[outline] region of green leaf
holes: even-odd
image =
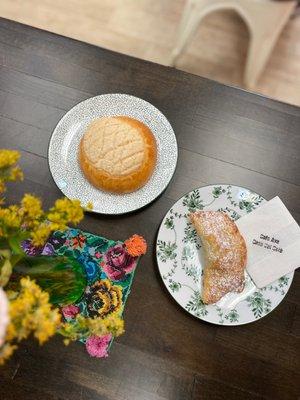
[[[21,246],[21,244],[27,237],[28,239],[28,234],[23,233],[21,233],[18,235],[9,237],[8,240],[8,242],[9,246],[14,254],[18,254],[23,255],[25,254]]]

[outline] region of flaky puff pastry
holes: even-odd
[[[247,250],[245,242],[236,225],[225,213],[216,211],[200,211],[190,214],[190,219],[194,226],[201,240],[204,249],[205,261],[202,294],[202,301],[206,304],[212,304],[217,302],[226,294],[230,292],[239,292],[243,291],[245,283],[244,271],[247,259]]]

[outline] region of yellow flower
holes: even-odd
[[[33,245],[38,246],[43,245],[53,230],[65,230],[70,222],[76,224],[83,219],[83,210],[78,200],[60,199],[56,201],[54,206],[47,212],[43,211],[40,199],[30,194],[25,194],[20,204],[4,208],[4,193],[6,189],[5,183],[23,179],[23,174],[17,163],[20,157],[19,152],[10,150],[0,149],[0,239],[14,239],[7,242],[15,249],[21,240],[31,237]],[[53,308],[49,302],[49,295],[41,290],[41,288],[28,278],[21,278],[18,291],[7,291],[10,305],[9,310],[10,321],[6,331],[5,343],[0,350],[0,364],[12,354],[16,347],[16,343],[26,338],[31,334],[42,344],[57,332],[57,327],[61,324],[59,311]],[[0,261],[0,285],[4,286],[10,278],[12,266],[8,259],[1,250]],[[68,340],[75,340],[79,333],[67,325],[63,328]],[[77,322],[79,329],[88,332],[88,323],[84,318]],[[117,302],[116,297],[112,302]]]
[[[109,332],[111,333],[115,336],[119,336],[124,333],[124,321],[117,313],[113,313],[104,318],[103,320],[103,324],[105,328],[107,334]]]
[[[111,333],[115,336],[121,335],[124,331],[124,322],[118,313],[113,313],[108,316],[104,318],[86,318],[79,314],[70,322],[66,322],[61,325],[58,331],[61,334],[67,339],[67,345],[70,341],[74,341],[80,339],[85,339],[92,335],[101,336]]]
[[[23,178],[23,174],[21,170],[18,166],[14,166],[17,161],[18,161],[20,156],[19,152],[5,149],[0,149],[0,194],[4,193],[6,189],[5,182],[20,180]],[[4,198],[0,196],[0,204],[4,204]]]
[[[40,344],[42,344],[47,341],[49,337],[53,336],[55,334],[58,320],[57,320],[55,324],[54,324],[52,320],[45,319],[45,310],[41,315],[40,317],[39,324],[34,334],[34,335],[38,340]]]
[[[80,200],[70,200],[66,198],[64,198],[56,200],[55,205],[50,210],[50,216],[52,213],[56,213],[60,214],[60,222],[63,224],[69,223],[73,223],[75,224],[81,221],[83,217],[83,210],[80,204]]]
[[[4,149],[0,149],[0,168],[6,168],[12,166],[18,161],[20,157],[20,153],[17,151]]]
[[[62,218],[60,213],[56,211],[49,213],[47,217],[48,220],[52,222],[60,224]]]
[[[25,194],[21,202],[20,206],[15,205],[5,208],[0,208],[0,237],[8,238],[13,236],[20,237],[19,233],[22,231],[22,238],[31,237],[35,246],[39,246],[43,245],[51,233],[56,230],[65,230],[70,223],[77,224],[83,219],[84,214],[79,200],[70,200],[66,198],[58,199],[53,207],[46,213],[43,211],[40,199],[30,194]],[[15,165],[20,156],[19,152],[10,150],[0,149],[0,206],[4,203],[4,198],[1,194],[6,191],[5,182],[17,180],[24,178],[21,169]]]
[[[32,232],[31,233],[32,242],[34,246],[41,246],[45,243],[51,232],[51,227],[49,224],[45,224],[45,223],[38,226],[37,229]]]
[[[56,330],[60,323],[60,314],[58,309],[52,309],[52,306],[49,302],[49,297],[48,293],[42,291],[40,287],[33,281],[28,278],[22,278],[20,281],[20,288],[19,292],[10,292],[8,297],[10,301],[9,310],[10,321],[7,329],[4,346],[0,350],[0,364],[4,362],[13,352],[17,347],[15,343],[27,338],[32,332],[41,345],[55,334]]]
[[[23,174],[22,170],[18,167],[15,167],[11,169],[10,180],[15,181],[19,180],[23,180],[24,175]]]
[[[7,359],[9,359],[17,347],[16,345],[12,345],[9,343],[7,343],[3,345],[4,346],[0,348],[0,365],[3,365]]]
[[[6,338],[6,343],[10,343],[16,341],[18,342],[28,337],[32,332],[38,340],[40,344],[42,344],[55,334],[57,328],[60,323],[60,314],[58,309],[52,309],[52,306],[49,302],[49,295],[45,292],[33,281],[28,278],[22,278],[20,281],[20,291],[14,298],[10,300],[9,312],[10,318],[10,322],[7,329]]]
[[[55,211],[48,214],[47,218],[50,223],[50,226],[52,231],[59,230],[65,230],[67,227],[65,220],[64,220],[59,212],[58,212]]]
[[[12,272],[12,266],[10,260],[10,256],[9,256],[5,254],[5,250],[0,250],[0,287],[5,287],[9,280]]]
[[[11,230],[12,229],[19,229],[21,225],[22,221],[22,219],[18,212],[18,207],[16,206],[11,206],[7,208],[0,208],[0,223],[2,234],[2,236],[7,236],[7,231]]]
[[[92,202],[88,202],[86,206],[86,210],[88,211],[93,210],[93,203]]]
[[[3,193],[6,189],[3,181],[0,179],[0,193]]]
[[[43,212],[40,199],[34,196],[29,194],[25,194],[21,202],[22,210],[25,215],[25,217],[27,217],[30,219],[39,219],[43,214]]]
[[[69,221],[75,224],[79,223],[83,218],[84,214],[83,213],[83,208],[82,210],[81,204],[79,200],[72,200],[69,208],[67,212],[67,217]]]

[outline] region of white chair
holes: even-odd
[[[268,59],[277,40],[286,23],[296,7],[297,1],[281,1],[259,0],[187,0],[180,24],[177,41],[172,54],[171,65],[175,66],[177,60],[198,26],[201,20],[208,14],[214,11],[228,9],[235,10],[242,18],[245,22],[250,32],[250,39],[244,76],[245,85],[249,88],[253,88]]]

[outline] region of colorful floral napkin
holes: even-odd
[[[84,265],[87,278],[87,286],[84,293],[80,299],[74,304],[62,307],[62,314],[67,321],[71,321],[79,313],[86,317],[97,318],[102,318],[114,312],[118,312],[123,313],[125,304],[129,294],[134,275],[135,269],[139,260],[139,255],[144,249],[137,248],[146,246],[145,242],[129,239],[124,242],[110,240],[90,233],[84,232],[78,229],[69,229],[63,232],[59,231],[55,232],[48,240],[44,248],[40,249],[34,248],[29,241],[23,244],[23,248],[28,255],[64,255],[74,257]],[[82,340],[86,345],[87,350],[92,356],[101,357],[106,357],[109,348],[113,340],[110,334],[100,338],[95,337],[91,337],[86,340]],[[136,234],[132,238],[140,238]]]

